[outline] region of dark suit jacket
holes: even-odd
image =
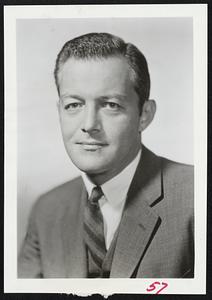
[[[110,278],[128,278],[132,277],[147,278],[172,278],[193,277],[194,263],[193,220],[193,167],[176,163],[157,156],[143,147],[142,156],[130,187],[120,225],[110,274]],[[81,178],[77,178],[58,187],[41,197],[34,207],[30,218],[28,230],[19,258],[18,267],[18,276],[26,278],[38,277],[57,278],[81,278],[86,277],[87,268],[86,263],[86,253],[83,241],[83,209],[87,194]]]

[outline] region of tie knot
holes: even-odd
[[[100,186],[97,186],[93,188],[91,195],[89,199],[90,203],[93,204],[98,204],[98,200],[103,196],[103,194],[102,190]]]

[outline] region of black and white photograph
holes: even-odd
[[[6,60],[6,115],[8,140],[6,144],[7,162],[7,200],[5,210],[5,243],[7,267],[5,271],[7,291],[42,292],[71,292],[82,294],[99,292],[104,294],[117,292],[124,293],[204,293],[205,287],[206,257],[206,135],[207,100],[206,95],[206,55],[202,56],[206,48],[206,5],[170,5],[154,6],[130,5],[126,6],[88,7],[82,6],[12,7],[5,9]],[[13,24],[7,32],[9,22]]]

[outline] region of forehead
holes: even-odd
[[[84,84],[87,88],[97,86],[100,88],[111,88],[109,89],[118,88],[129,88],[132,84],[131,79],[131,69],[129,65],[124,57],[111,57],[107,58],[87,59],[77,59],[71,58],[66,61],[61,67],[58,76],[60,89],[65,89],[73,87],[78,87],[82,88]]]

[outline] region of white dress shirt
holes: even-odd
[[[140,159],[141,154],[141,150],[140,150],[134,160],[120,173],[102,185],[101,186],[104,195],[99,201],[100,208],[103,216],[104,226],[104,232],[106,247],[108,251],[109,248],[115,233],[119,225],[121,218],[126,199],[128,190],[134,175],[136,169]],[[85,173],[81,172],[82,177],[88,193],[88,197],[90,197],[92,190],[96,185],[92,183],[88,176]]]

